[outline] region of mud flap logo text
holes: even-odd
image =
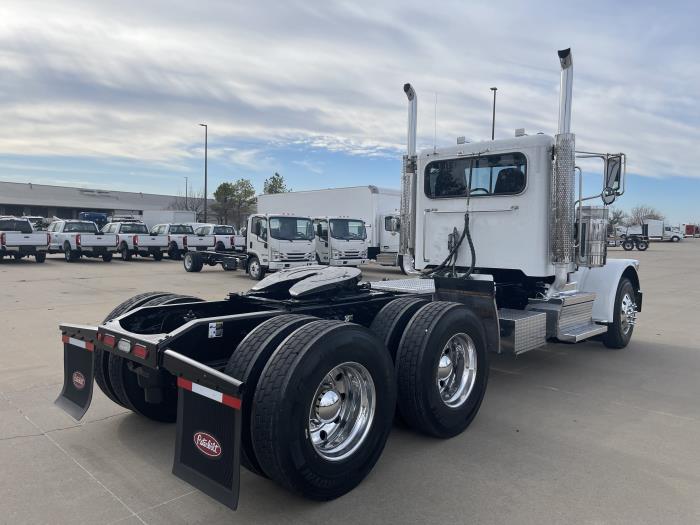
[[[86,381],[85,376],[79,371],[75,371],[72,375],[72,382],[75,388],[79,390],[81,390],[85,387]]]
[[[208,433],[202,432],[198,432],[193,435],[195,445],[200,452],[209,457],[216,458],[222,455],[222,449],[218,440]]]

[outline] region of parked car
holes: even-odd
[[[48,244],[48,234],[45,232],[36,232],[33,227],[31,222],[27,219],[12,217],[0,217],[0,259],[7,257],[12,257],[16,260],[30,256],[34,256],[37,263],[45,263]]]
[[[82,220],[59,220],[51,223],[48,228],[49,240],[48,253],[63,253],[66,261],[71,262],[77,261],[82,257],[95,258],[100,257],[106,262],[110,262],[117,249],[117,235],[100,232],[96,223],[92,221]]]
[[[168,248],[168,241],[167,237],[150,234],[147,227],[144,223],[137,221],[130,221],[126,222],[115,222],[109,223],[103,228],[102,233],[117,234],[117,244],[118,250],[121,255],[122,260],[126,261],[130,260],[134,256],[152,257],[157,261],[162,260],[164,254]]]
[[[151,229],[151,235],[167,236],[168,242],[168,247],[167,251],[170,259],[176,260],[180,260],[183,253],[187,251],[188,247],[187,241],[188,236],[194,235],[194,231],[191,225],[187,224],[168,224],[158,224]]]

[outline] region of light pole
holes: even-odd
[[[188,178],[187,176],[183,177],[185,178],[186,185],[185,186],[185,210],[188,210]]]
[[[495,136],[495,117],[496,97],[497,87],[491,87],[490,90],[493,91],[493,100],[492,121],[492,140],[494,140]]]
[[[204,222],[207,223],[207,194],[208,196],[207,187],[207,164],[208,132],[208,128],[207,124],[201,123],[199,125],[205,128],[205,155],[204,176],[205,174],[204,181]]]

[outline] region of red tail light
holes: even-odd
[[[171,237],[172,236],[168,235],[168,244],[172,243],[171,242]]]
[[[115,345],[116,341],[114,336],[107,334],[103,334],[102,337],[102,342],[107,346],[113,348]]]
[[[183,238],[183,247],[186,248],[187,248],[187,238],[185,235]]]
[[[47,234],[47,244],[48,246],[51,242],[51,236],[48,232]]]
[[[147,359],[149,352],[147,348],[143,345],[139,344],[135,344],[132,350],[132,354],[141,359]]]
[[[118,234],[115,238],[115,246],[118,247],[119,245],[119,238]]]
[[[135,235],[133,237],[133,244],[134,246],[138,246],[138,237],[139,236]]]
[[[76,246],[80,246],[81,244],[81,235],[79,234],[77,235],[76,236]]]
[[[4,233],[0,233],[0,245],[4,245],[5,243],[6,238],[6,234]]]
[[[232,249],[235,245],[235,240],[234,236],[231,236],[230,239],[230,245]]]

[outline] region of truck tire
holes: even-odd
[[[152,253],[152,254],[155,261],[161,261],[163,258],[163,252],[159,251],[156,251]]]
[[[648,241],[644,240],[639,240],[636,244],[636,248],[640,251],[645,251],[648,249],[649,245]]]
[[[35,255],[36,264],[37,263],[44,263],[46,259],[46,253],[44,252],[37,252]]]
[[[420,308],[410,321],[401,340],[396,358],[396,367],[398,387],[398,405],[401,416],[412,428],[434,437],[445,438],[457,435],[466,429],[477,414],[485,393],[488,377],[488,360],[485,336],[481,323],[466,305],[450,302],[432,302]]]
[[[126,243],[122,243],[120,247],[120,253],[122,261],[130,261],[132,257],[132,255]]]
[[[680,242],[680,237],[675,235],[671,238],[672,243],[673,242]]]
[[[176,243],[175,242],[171,242],[168,249],[168,255],[170,259],[175,260],[181,260],[182,256],[182,255]]]
[[[94,349],[94,373],[95,381],[104,394],[111,400],[119,405],[124,406],[116,395],[109,379],[109,373],[108,369],[109,359],[109,354],[103,351],[96,345]],[[168,292],[147,292],[135,296],[123,302],[114,308],[105,318],[103,323],[120,316],[129,311],[134,310],[155,297],[170,295]]]
[[[111,262],[113,258],[113,254],[111,253],[106,253],[102,255],[102,260],[105,262]]]
[[[257,256],[253,256],[248,263],[248,272],[251,278],[258,281],[264,278],[265,271],[260,262]]]
[[[220,241],[216,243],[215,250],[215,251],[219,252],[220,251],[225,251],[225,247],[223,243]]]
[[[284,314],[272,318],[265,321],[252,330],[238,345],[229,360],[225,369],[225,374],[245,382],[245,388],[241,397],[242,404],[241,464],[253,473],[265,476],[255,455],[251,435],[251,415],[254,395],[258,381],[270,357],[285,338],[301,326],[319,319],[313,316],[290,314]]]
[[[627,346],[632,336],[636,315],[635,290],[630,280],[626,277],[622,277],[617,288],[614,306],[614,314],[613,323],[608,326],[608,330],[603,336],[603,342],[606,347],[614,349],[621,349]]]
[[[393,367],[390,356],[373,333],[360,325],[332,320],[319,320],[304,325],[288,336],[273,354],[264,369],[255,392],[251,421],[251,432],[255,453],[264,472],[273,480],[285,487],[306,497],[318,500],[331,500],[349,492],[365,478],[380,457],[391,429],[396,399],[396,391]]]
[[[128,367],[129,361],[118,355],[110,354],[108,366],[109,380],[116,395],[121,405],[140,415],[156,421],[170,423],[176,421],[177,409],[177,388],[174,376],[168,375],[169,383],[163,390],[163,400],[159,403],[146,402],[145,391],[138,383],[138,375]],[[142,307],[163,305],[194,300],[198,300],[197,298],[175,294],[167,294],[167,295],[154,298],[140,305]]]
[[[408,323],[419,308],[425,305],[428,301],[424,299],[412,297],[406,297],[393,300],[385,305],[378,313],[371,324],[370,328],[385,345],[394,361],[395,359],[398,347],[402,336]]]
[[[197,252],[193,251],[189,251],[184,254],[183,265],[187,272],[200,272],[203,267],[203,260],[202,256]]]
[[[634,241],[631,239],[624,238],[626,239],[622,242],[622,248],[626,251],[630,251],[634,249],[635,245]]]
[[[75,262],[79,257],[78,252],[74,250],[72,250],[70,245],[68,242],[64,243],[64,258],[66,262]]]

